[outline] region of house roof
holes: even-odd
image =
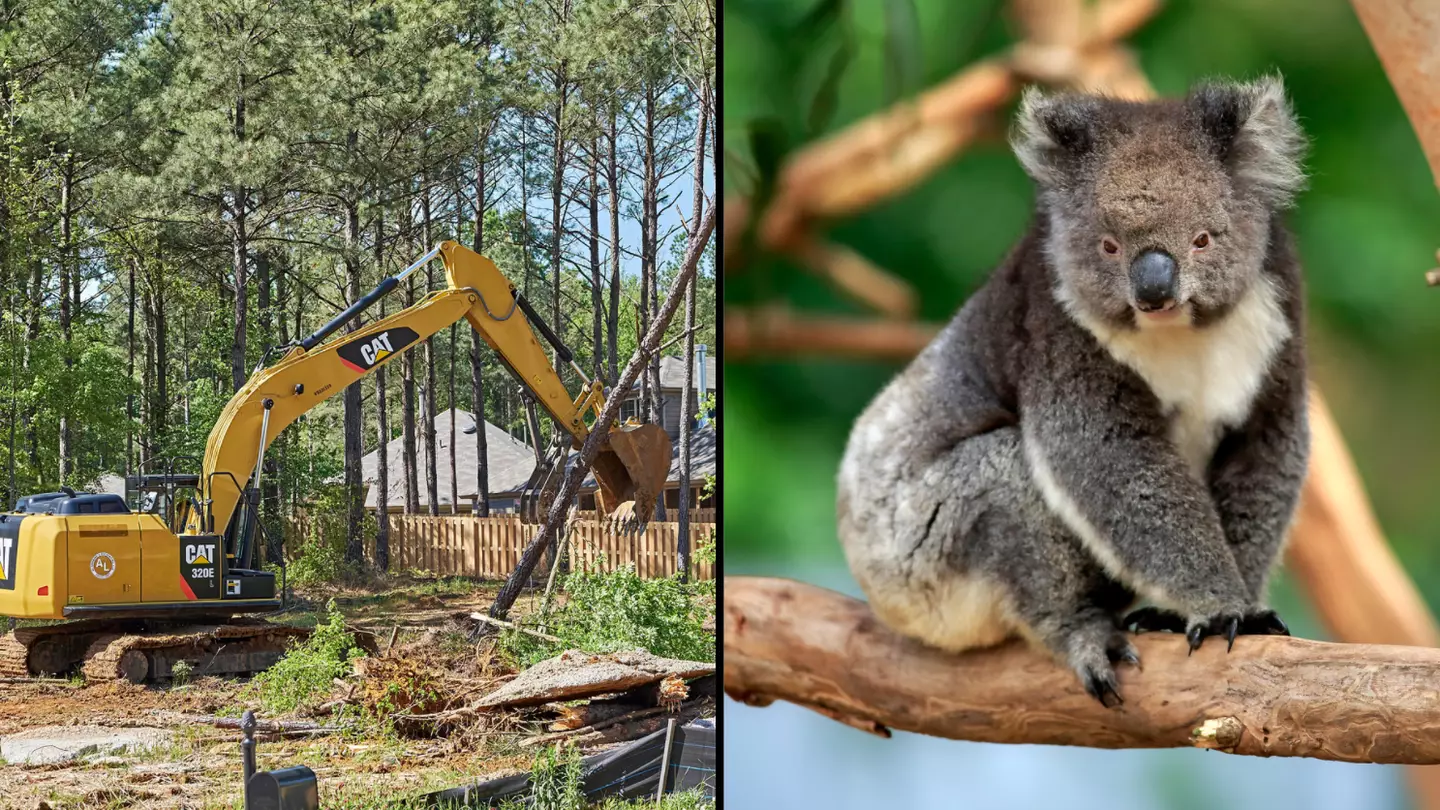
[[[535,464],[534,450],[501,428],[486,421],[488,475],[492,492],[502,491],[495,485],[513,480],[517,489],[532,474]],[[464,502],[473,499],[478,491],[476,437],[462,432],[475,424],[474,414],[455,408],[455,427],[456,467],[459,498]],[[435,421],[437,468],[437,501],[442,505],[450,504],[449,448],[451,444],[450,414],[448,410],[437,415]],[[388,464],[389,504],[404,504],[403,437],[394,439],[387,444]],[[362,479],[367,485],[366,507],[372,508],[378,506],[379,492],[377,487],[379,448],[362,457]],[[423,440],[417,434],[417,474],[420,505],[429,506],[425,480]]]
[[[692,432],[692,443],[691,472],[692,484],[698,485],[706,476],[716,474],[717,449],[716,436],[713,425]],[[533,471],[533,463],[523,476],[508,480],[504,480],[491,476],[491,494],[506,494],[518,491],[525,483]],[[680,469],[680,450],[679,441],[672,442],[671,463],[666,480],[668,485],[678,485]],[[597,487],[592,470],[582,482],[582,489],[591,490]],[[567,459],[567,471],[574,465],[580,454],[574,450]]]
[[[660,388],[665,389],[680,389],[684,387],[685,381],[685,364],[683,356],[663,355],[660,360]],[[714,391],[716,387],[716,359],[713,353],[707,353],[705,360],[705,379],[706,391]],[[699,385],[698,374],[694,384]]]

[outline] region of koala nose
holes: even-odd
[[[1169,254],[1160,250],[1147,250],[1134,259],[1130,268],[1130,277],[1137,307],[1140,311],[1151,312],[1161,310],[1173,304],[1176,296],[1177,264]]]

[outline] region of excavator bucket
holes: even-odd
[[[591,466],[598,485],[597,507],[615,530],[626,532],[640,530],[654,516],[656,500],[662,490],[670,469],[672,446],[669,436],[662,427],[650,423],[612,426]],[[543,523],[565,477],[560,459],[568,448],[561,444],[547,454],[521,490],[519,511],[522,523],[532,525]]]
[[[597,507],[608,519],[613,527],[623,531],[634,531],[641,528],[654,516],[656,499],[662,491],[671,465],[671,440],[661,426],[653,424],[634,424],[612,426],[606,437],[606,442],[592,464],[598,486]]]

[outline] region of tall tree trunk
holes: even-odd
[[[168,320],[166,312],[165,282],[158,271],[152,285],[155,320],[153,339],[156,362],[154,380],[156,389],[155,420],[154,430],[156,442],[163,445],[169,432],[168,421],[169,398],[168,393]]]
[[[470,353],[472,382],[472,407],[475,415],[477,471],[476,515],[483,517],[489,517],[488,455],[484,385],[484,369],[482,361],[482,346],[483,340],[478,331],[471,329]],[[482,131],[481,141],[477,150],[475,181],[475,222],[473,248],[476,253],[483,255],[484,247],[484,220],[486,205],[485,172],[488,132]]]
[[[677,569],[683,582],[689,580],[691,550],[689,537],[692,454],[692,414],[696,411],[695,374],[695,359],[696,277],[692,275],[686,286],[685,315],[685,368],[679,425],[680,457],[678,488],[677,540]],[[708,93],[700,92],[701,109],[697,119],[697,130],[694,160],[692,215],[690,222],[690,230],[698,228],[703,213],[704,195],[703,187],[708,99]]]
[[[230,356],[233,391],[240,391],[246,379],[246,356],[248,284],[248,252],[245,207],[245,190],[237,187],[235,210],[231,231],[232,235],[232,268],[234,288],[233,342]]]
[[[647,183],[645,215],[648,220],[646,231],[648,238],[647,254],[649,267],[647,300],[649,308],[646,323],[653,322],[659,310],[659,242],[658,227],[659,211],[658,188],[659,182],[655,138],[658,98],[657,90],[653,82],[648,82],[646,90],[646,137]],[[660,356],[658,352],[650,360],[647,376],[650,394],[649,405],[649,421],[656,424],[663,424],[663,400],[659,379],[659,368]]]
[[[567,87],[562,66],[557,81],[557,101],[554,113],[554,155],[551,188],[552,200],[551,265],[552,295],[552,327],[556,335],[563,338],[565,331],[560,312],[561,288],[561,237],[564,227],[562,216],[562,201],[566,143],[564,138],[563,121],[566,104]],[[558,351],[556,347],[552,353],[552,361],[558,372],[562,368]],[[567,13],[569,4],[567,0],[565,6]]]
[[[7,504],[18,498],[16,471],[16,448],[18,415],[18,384],[8,386],[10,390],[9,406],[7,414],[8,430],[7,483]],[[10,328],[6,337],[11,340],[10,363],[9,371],[13,382],[18,379],[16,354],[14,348],[17,342],[15,332],[17,314],[15,285],[12,283],[7,285],[10,317]]]
[[[232,270],[234,282],[234,340],[231,350],[232,391],[238,391],[243,387],[246,377],[246,370],[248,239],[247,227],[248,195],[246,187],[240,185],[233,188],[232,228]],[[245,77],[242,69],[236,76],[235,116],[233,130],[236,140],[243,143],[246,139],[245,118],[246,114]]]
[[[611,118],[608,136],[609,158],[607,165],[607,183],[609,188],[610,200],[611,273],[609,292],[609,309],[607,318],[608,344],[608,380],[613,386],[618,379],[618,323],[620,311],[621,285],[620,197],[618,158],[618,106],[612,98],[610,106]]]
[[[655,145],[655,97],[653,80],[647,79],[645,83],[644,124],[644,137],[641,211],[641,283],[638,334],[646,334],[651,320],[651,294],[655,272],[655,235],[652,229],[654,225],[651,213],[654,202],[656,164]],[[658,424],[658,392],[654,389],[648,367],[641,373],[641,419]]]
[[[183,424],[188,430],[191,420],[191,413],[190,390],[193,379],[190,364],[190,352],[182,349],[182,378]],[[184,309],[182,308],[180,318],[182,333],[182,347],[189,347],[188,321]]]
[[[591,139],[590,150],[589,194],[591,275],[590,279],[592,312],[592,346],[593,374],[598,379],[604,379],[604,339],[603,334],[605,315],[601,269],[599,226],[599,152],[600,140],[598,135]]]
[[[18,418],[18,397],[19,375],[15,348],[19,343],[14,327],[20,316],[16,305],[17,275],[12,265],[10,229],[11,225],[9,201],[4,189],[9,188],[10,179],[4,167],[0,165],[0,288],[6,292],[6,321],[10,326],[5,334],[11,348],[9,353],[10,362],[8,370],[10,378],[8,404],[6,419],[8,430],[7,482],[5,504],[11,503],[18,497],[16,475],[16,435]],[[0,72],[0,101],[9,106],[8,76]]]
[[[357,565],[363,563],[364,551],[362,532],[364,521],[364,500],[361,482],[362,436],[362,406],[361,387],[358,380],[344,390],[344,483],[347,508],[347,526],[345,556],[346,562]],[[358,256],[359,225],[358,202],[353,198],[346,201],[344,228],[346,291],[347,305],[360,299],[360,264]],[[353,333],[359,329],[360,321],[358,316],[346,323],[346,333]],[[352,132],[349,137],[352,149],[357,136]]]
[[[156,407],[155,403],[156,361],[156,344],[157,322],[153,272],[146,270],[143,274],[143,290],[141,298],[142,313],[145,329],[145,356],[142,364],[140,445],[141,467],[147,467],[156,454]]]
[[[289,471],[289,449],[294,436],[294,431],[283,431],[272,444],[278,463],[278,473],[274,476],[276,515],[281,521],[278,535],[281,545],[279,552],[282,561],[284,557],[285,526],[294,514],[294,510],[288,506],[293,500],[292,489],[284,473]],[[277,340],[279,346],[289,345],[289,320],[286,316],[288,262],[282,258],[276,267],[274,275],[275,293],[273,305],[277,309],[275,322],[278,327]],[[182,309],[181,319],[182,337],[182,346],[186,346],[185,323]],[[188,427],[188,408],[187,404],[185,420]],[[186,376],[188,381],[188,361],[186,367]],[[188,351],[181,354],[188,356]],[[188,393],[185,398],[188,402]]]
[[[419,513],[419,496],[416,449],[416,402],[414,352],[408,351],[401,355],[402,383],[402,458],[404,482],[405,513],[411,515]],[[404,302],[408,309],[416,303],[414,274],[406,278]]]
[[[451,498],[451,514],[458,514],[457,436],[456,421],[456,355],[459,349],[457,325],[452,323],[449,330],[448,374],[449,424],[450,439],[448,446]],[[460,241],[463,228],[463,200],[460,180],[458,173],[455,182],[455,240]]]
[[[522,111],[520,115],[521,153],[520,158],[520,187],[521,237],[521,247],[523,270],[522,292],[526,298],[530,300],[530,295],[533,270],[530,258],[530,240],[528,228],[528,142],[529,121]]]
[[[647,229],[649,266],[648,285],[649,323],[653,323],[659,315],[659,238],[658,234],[659,204],[659,170],[654,143],[658,94],[653,82],[648,82],[646,92],[646,153],[648,166],[647,201],[645,215],[649,222]],[[663,399],[659,375],[660,354],[657,350],[651,357],[646,372],[650,394],[649,403],[649,422],[663,426]],[[657,498],[655,519],[663,522],[666,516],[663,497]]]
[[[382,365],[375,373],[378,448],[377,487],[377,528],[375,552],[375,565],[381,571],[388,571],[390,562],[389,477],[388,445],[390,441],[388,418],[386,368]],[[384,231],[383,210],[376,215],[375,261],[380,274],[384,275]],[[384,298],[380,302],[380,318],[384,319],[386,311]]]
[[[73,385],[72,375],[74,358],[72,317],[79,313],[72,312],[72,298],[71,294],[72,276],[79,271],[74,265],[72,248],[73,206],[73,154],[67,153],[65,164],[61,178],[61,247],[59,299],[65,373],[62,384],[65,388]],[[67,484],[70,473],[70,454],[69,399],[65,398],[60,406],[58,458],[58,479],[61,485]]]
[[[259,336],[261,357],[275,344],[272,332],[272,280],[270,251],[262,248],[255,251],[255,258]],[[278,531],[279,503],[278,476],[273,472],[277,469],[275,458],[272,453],[265,458],[261,479],[260,505],[257,514],[260,522],[265,528],[265,538],[275,537]],[[274,563],[279,561],[276,557],[277,550],[267,544],[265,560]]]
[[[423,346],[426,377],[422,400],[424,422],[422,427],[425,456],[426,491],[428,499],[428,513],[432,516],[439,516],[435,419],[437,414],[435,355],[433,338],[427,338]],[[422,177],[421,207],[424,243],[421,250],[428,250],[432,243],[430,192],[428,177]],[[427,292],[435,290],[434,261],[426,265]]]
[[[128,312],[127,335],[127,382],[133,386],[135,375],[135,324],[136,302],[136,266],[141,259],[133,255],[128,262]],[[126,463],[124,472],[128,476],[136,473],[134,451],[135,423],[135,398],[133,390],[127,393]]]
[[[29,311],[22,365],[25,372],[26,379],[30,379],[32,374],[32,348],[39,340],[44,288],[41,262],[37,259],[31,259]],[[28,457],[35,486],[40,486],[43,481],[39,452],[38,435],[35,424],[36,411],[35,404],[30,404],[22,418],[24,423]]]
[[[258,249],[255,253],[255,262],[257,289],[258,323],[260,331],[261,349],[262,353],[275,343],[272,331],[272,280],[270,254],[268,250]]]

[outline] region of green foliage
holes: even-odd
[[[583,793],[583,762],[577,747],[567,745],[563,750],[557,746],[544,748],[533,761],[530,775],[532,791],[528,799],[510,799],[498,805],[497,810],[706,810],[714,807],[714,802],[708,799],[698,790],[665,794],[658,802],[650,799],[632,800],[608,798],[598,803],[586,802]]]
[[[347,505],[344,487],[331,485],[319,489],[307,508],[306,533],[297,539],[301,543],[298,557],[289,564],[288,575],[293,584],[303,587],[330,584],[358,577],[361,572],[344,559],[347,537]],[[366,512],[362,536],[373,536],[376,529],[376,519],[373,513]]]
[[[547,747],[538,754],[533,764],[531,773],[532,799],[531,807],[535,810],[586,810],[582,786],[582,769],[581,756],[576,746],[566,746],[563,753],[556,747]]]
[[[699,789],[689,791],[665,794],[658,803],[650,799],[629,801],[610,797],[598,804],[591,805],[592,810],[651,810],[706,810],[715,807],[715,802],[705,797]]]
[[[345,627],[344,619],[331,600],[327,605],[327,615],[306,641],[293,647],[277,664],[256,676],[251,685],[252,693],[259,698],[269,712],[276,713],[290,712],[319,696],[328,695],[334,678],[343,678],[351,672],[353,660],[364,654]]]
[[[175,687],[181,687],[187,684],[193,673],[193,666],[187,661],[182,660],[176,663],[172,668],[172,685]]]
[[[563,640],[557,644],[512,631],[502,635],[501,648],[525,667],[571,648],[600,653],[640,648],[660,656],[711,662],[715,657],[714,638],[703,629],[707,606],[704,600],[707,595],[713,599],[714,582],[684,584],[676,577],[649,579],[640,577],[630,565],[605,573],[573,572],[565,578],[566,603],[545,621],[547,632]]]

